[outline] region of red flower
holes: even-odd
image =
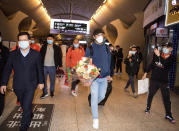
[[[86,65],[83,67],[87,69],[89,67]]]

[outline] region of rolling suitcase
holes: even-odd
[[[108,82],[108,84],[106,92],[105,97],[98,105],[100,105],[104,106],[108,98],[111,93],[112,89],[112,81]],[[88,98],[89,106],[91,106],[91,94],[89,94]]]

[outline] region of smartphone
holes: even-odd
[[[136,51],[129,51],[129,54],[134,55],[135,55]]]

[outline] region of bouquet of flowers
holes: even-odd
[[[96,78],[98,75],[99,77],[100,71],[99,67],[98,69],[93,63],[92,65],[92,60],[90,58],[86,57],[82,57],[82,58],[79,62],[75,68],[77,74],[80,79],[83,83],[84,83],[88,82],[87,83],[91,80]]]

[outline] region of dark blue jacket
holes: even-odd
[[[10,54],[7,62],[4,69],[2,79],[2,85],[6,85],[7,86],[10,74],[11,74],[13,68],[14,72],[13,81],[13,88],[19,90],[28,89],[33,90],[31,89],[36,89],[37,86],[40,82],[40,84],[44,83],[43,70],[43,66],[42,66],[40,53],[32,49],[30,49],[30,52],[24,59],[20,51],[20,49],[16,49],[16,50],[11,52]]]
[[[106,47],[104,44],[100,45],[95,43],[92,44],[93,52],[93,56],[91,56],[92,58],[92,63],[98,67],[96,68],[100,68],[101,69],[100,72],[100,76],[103,78],[107,76],[110,76],[110,70],[111,58],[111,54],[109,48],[107,48],[108,50],[107,52]],[[90,57],[90,49],[88,48],[87,47],[85,55],[86,57]]]

